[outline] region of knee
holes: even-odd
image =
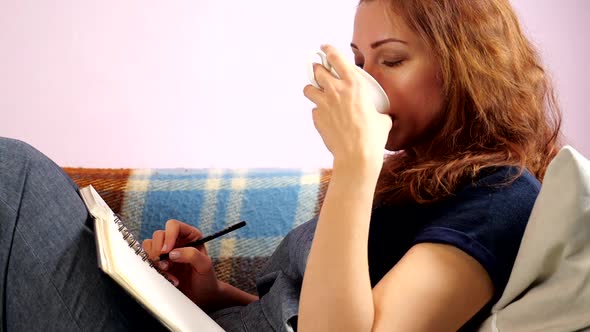
[[[0,183],[7,186],[11,184],[16,188],[20,186],[24,183],[23,179],[27,179],[27,183],[38,183],[43,182],[45,187],[49,183],[66,180],[68,185],[77,190],[77,185],[70,179],[60,166],[44,154],[29,144],[19,140],[0,137]],[[2,188],[0,188],[0,196],[2,196]]]
[[[18,167],[27,164],[32,161],[47,158],[42,153],[27,143],[17,139],[0,137],[0,163],[7,166]]]

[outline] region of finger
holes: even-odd
[[[317,63],[314,63],[313,66],[315,80],[322,90],[326,91],[324,90],[332,89],[334,84],[334,80],[339,80],[331,74],[326,68],[321,65]]]
[[[164,246],[162,249],[162,253],[166,253],[176,247],[196,240],[202,237],[202,233],[196,228],[190,225],[184,223],[174,219],[172,219],[167,221],[165,228],[165,239]]]
[[[319,133],[320,130],[319,123],[319,117],[318,113],[320,112],[316,112],[316,111],[315,107],[312,112],[312,118],[314,126]]]
[[[162,248],[164,241],[165,235],[165,231],[161,230],[158,230],[153,233],[152,238],[152,250],[153,254],[157,256],[161,254],[162,252]]]
[[[152,241],[151,239],[147,239],[142,242],[142,247],[144,251],[148,254],[148,258],[149,256],[151,260],[152,258],[151,250],[152,246]]]
[[[183,248],[177,248],[170,252],[169,256],[170,260],[176,263],[186,263],[190,264],[197,273],[202,274],[209,274],[213,272],[213,268],[211,258],[207,255],[195,248],[189,247]]]
[[[180,225],[179,231],[180,231],[179,235],[179,239],[181,239],[186,242],[182,243],[182,244],[194,241],[202,237],[203,237],[203,235],[200,231],[199,229],[192,225],[186,224],[188,223],[179,222],[179,227]]]
[[[303,90],[303,94],[311,101],[317,105],[323,102],[324,95],[322,91],[314,86],[310,84],[309,84],[305,86]]]
[[[168,270],[170,267],[170,262],[167,260],[161,260],[163,261],[159,261],[156,263],[159,270],[164,271]]]
[[[179,283],[179,279],[173,275],[169,273],[163,273],[163,276],[168,280],[176,287],[178,287]]]
[[[338,74],[342,80],[351,80],[354,75],[352,69],[354,69],[350,63],[350,61],[345,60],[345,56],[336,48],[330,45],[324,45],[320,47],[326,55],[328,61],[332,66]]]

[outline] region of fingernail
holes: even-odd
[[[160,261],[156,264],[158,264],[158,266],[161,270],[165,270],[167,269],[169,264],[168,263],[167,261]]]
[[[167,245],[165,243],[161,249],[161,252],[164,253],[165,253],[167,249]]]
[[[180,253],[177,251],[174,250],[169,253],[169,258],[173,260],[178,258],[180,257]]]
[[[168,274],[164,274],[164,276],[166,279],[167,280],[176,287],[178,286],[179,282],[176,278],[170,277],[172,276]]]

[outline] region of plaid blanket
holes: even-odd
[[[150,237],[155,230],[162,229],[167,219],[177,219],[195,226],[207,235],[242,220],[247,222],[246,226],[207,244],[208,251],[214,262],[217,274],[220,279],[247,291],[255,293],[255,276],[284,236],[293,228],[315,216],[319,211],[331,173],[330,169],[110,169],[64,168],[67,174],[81,187],[92,184],[114,211],[120,215],[131,232],[141,240]]]

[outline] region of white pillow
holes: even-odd
[[[492,307],[492,314],[482,325],[479,331],[505,332],[534,331],[552,332],[575,331],[590,327],[590,162],[570,146],[565,146],[549,165],[541,190],[533,208],[521,245],[506,288],[498,302]]]

